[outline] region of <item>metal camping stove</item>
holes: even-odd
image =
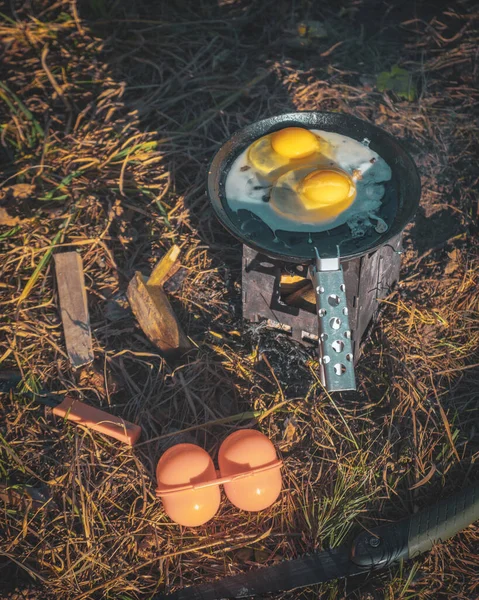
[[[329,392],[356,389],[354,369],[361,339],[368,325],[377,314],[378,301],[386,296],[399,274],[402,232],[414,215],[420,200],[420,179],[414,162],[400,142],[378,127],[345,114],[318,112],[296,112],[267,118],[242,128],[223,144],[211,163],[208,178],[208,194],[215,213],[227,230],[243,243],[243,299],[244,317],[254,323],[266,318],[268,325],[278,328],[302,343],[313,342],[319,347],[322,383]],[[226,179],[235,159],[256,140],[286,127],[299,127],[339,133],[367,145],[386,161],[393,175],[386,187],[378,214],[368,214],[371,224],[361,236],[353,236],[350,228],[345,224],[323,231],[296,232],[285,230],[274,231],[248,210],[233,211],[226,200]]]
[[[281,331],[298,342],[317,345],[320,337],[322,379],[328,389],[334,387],[331,380],[341,376],[342,389],[355,389],[354,369],[349,369],[343,360],[357,362],[360,343],[368,327],[378,317],[379,301],[387,296],[399,277],[402,248],[402,233],[389,240],[388,244],[375,251],[360,257],[340,262],[344,276],[344,284],[340,281],[333,294],[327,294],[324,298],[313,283],[314,276],[309,264],[296,264],[272,259],[243,244],[242,285],[243,317],[250,322],[257,323],[265,320],[268,327]],[[321,312],[323,301],[330,317],[322,331],[318,331],[318,306]],[[343,314],[349,317],[349,326],[343,327]],[[295,280],[293,285],[281,284],[287,278]],[[340,354],[344,358],[339,362],[335,360]],[[331,274],[338,269],[333,268]],[[323,270],[322,277],[327,274]]]

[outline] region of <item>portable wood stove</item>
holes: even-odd
[[[209,198],[220,222],[243,243],[243,309],[245,319],[254,322],[266,319],[266,325],[281,330],[300,342],[318,343],[322,383],[328,391],[356,390],[354,366],[362,336],[372,319],[377,316],[379,300],[387,295],[399,276],[402,232],[415,213],[420,200],[420,180],[414,162],[400,142],[384,131],[366,122],[344,114],[315,112],[299,112],[276,116],[254,123],[236,132],[220,149],[211,163],[208,181]],[[257,139],[280,129],[292,126],[336,132],[366,144],[387,162],[392,172],[378,215],[368,214],[371,224],[359,235],[353,235],[347,223],[323,232],[312,229],[305,234],[288,231],[273,231],[247,210],[231,211],[225,196],[225,181],[234,160]]]
[[[267,327],[283,332],[295,340],[307,345],[319,343],[318,316],[315,292],[311,280],[308,276],[309,264],[296,264],[272,259],[243,244],[242,279],[242,299],[244,319],[255,324],[264,321]],[[399,278],[400,265],[402,250],[401,235],[397,235],[387,244],[375,252],[347,261],[341,261],[343,272],[351,343],[354,362],[358,359],[360,342],[370,323],[378,316],[379,301],[387,296]],[[331,300],[336,304],[337,300]]]

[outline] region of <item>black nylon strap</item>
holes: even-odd
[[[360,567],[353,564],[349,559],[349,548],[343,546],[339,548],[289,561],[285,561],[275,566],[252,570],[246,573],[195,586],[184,588],[171,595],[165,596],[157,596],[156,600],[163,598],[169,598],[173,600],[216,600],[232,598],[246,598],[257,595],[284,590],[289,590],[348,576],[363,571]]]

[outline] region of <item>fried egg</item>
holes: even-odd
[[[380,207],[385,191],[383,183],[390,180],[392,175],[390,167],[378,154],[370,149],[366,140],[361,142],[337,133],[293,127],[289,127],[259,138],[236,158],[227,176],[225,187],[226,202],[233,211],[248,210],[261,219],[272,231],[309,232],[325,231],[346,223],[350,226],[354,238],[364,234],[364,230],[374,226],[369,217],[378,219],[374,214]]]
[[[321,139],[308,129],[296,127],[289,127],[258,139],[247,150],[248,163],[261,175],[269,179],[273,179],[279,174],[298,165],[315,164],[321,155]]]

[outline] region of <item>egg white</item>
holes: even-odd
[[[322,153],[314,165],[299,166],[281,175],[278,181],[272,185],[281,185],[281,193],[289,193],[296,194],[298,179],[319,168],[340,168],[351,176],[356,171],[360,172],[361,178],[356,183],[356,198],[350,207],[331,220],[327,221],[300,216],[296,219],[290,219],[278,213],[268,201],[271,183],[259,174],[247,161],[248,148],[236,158],[226,178],[225,189],[226,200],[230,208],[235,212],[246,208],[261,219],[274,232],[281,230],[293,232],[322,232],[348,223],[354,238],[365,234],[365,229],[374,226],[367,215],[375,213],[380,207],[385,191],[384,183],[392,178],[392,172],[387,163],[375,152],[370,149],[366,140],[361,142],[340,134],[313,129],[312,132],[322,138],[327,143],[322,146]]]

